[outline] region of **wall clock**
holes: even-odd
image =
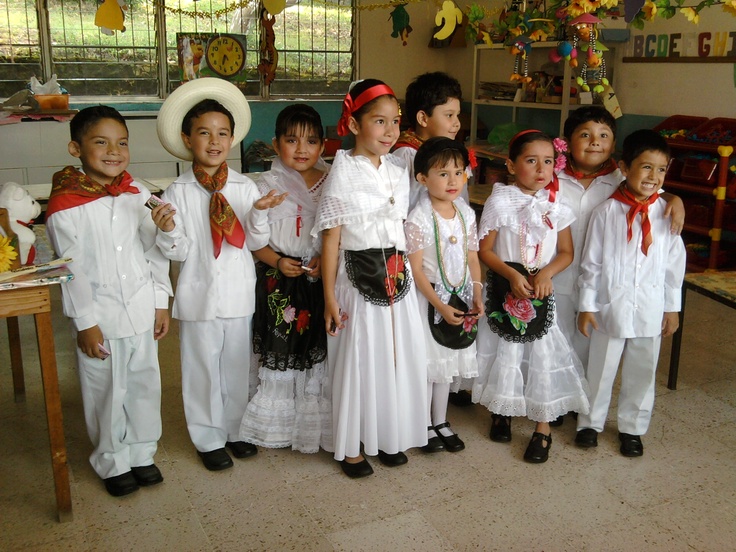
[[[221,77],[228,78],[235,76],[243,69],[245,62],[245,49],[242,43],[237,38],[227,35],[217,35],[208,42],[205,53],[207,65],[214,73]]]

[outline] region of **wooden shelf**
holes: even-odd
[[[663,188],[667,189],[674,189],[702,195],[711,196],[715,196],[715,187],[703,184],[689,183],[677,180],[665,179]]]

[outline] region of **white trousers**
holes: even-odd
[[[153,463],[162,429],[160,408],[161,402],[161,385],[158,358],[158,348],[152,330],[142,334],[127,338],[105,340],[104,345],[112,354],[105,360],[87,357],[78,347],[76,351],[87,431],[94,448],[89,460],[96,473],[103,479],[127,473],[133,467],[147,466]]]
[[[183,400],[188,430],[192,441],[198,451],[207,452],[224,447],[226,441],[238,441],[241,421],[248,403],[251,353],[251,328],[252,316],[237,318],[220,318],[210,321],[180,321],[180,344]]]
[[[594,330],[591,338],[590,355],[587,370],[587,378],[590,390],[590,415],[578,415],[577,429],[591,428],[599,432],[603,431],[611,399],[612,388],[622,356],[621,381],[618,404],[618,431],[634,435],[642,435],[647,432],[651,418],[655,394],[655,377],[661,341],[661,336],[643,338],[614,338]]]

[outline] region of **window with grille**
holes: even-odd
[[[342,95],[353,77],[354,0],[286,0],[286,8],[274,18],[273,31],[278,60],[273,82],[265,87],[258,71],[261,60],[262,5],[256,0],[128,0],[124,10],[124,31],[107,32],[95,25],[95,15],[102,4],[116,0],[0,0],[0,97],[7,97],[26,86],[32,75],[45,82],[55,73],[62,86],[75,96],[161,97],[174,89],[182,80],[180,45],[182,36],[217,33],[238,35],[244,48],[245,63],[237,83],[247,95],[290,97]]]

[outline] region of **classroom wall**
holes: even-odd
[[[709,117],[736,117],[736,63],[622,63],[623,56],[629,53],[624,45],[617,45],[613,62],[614,84],[624,115],[618,122],[620,139],[638,128],[650,127],[672,114],[699,115]],[[382,78],[403,98],[406,87],[416,75],[429,71],[445,71],[460,80],[465,96],[464,110],[469,111],[472,81],[472,47],[433,49],[427,47],[432,33],[437,6],[429,1],[406,4],[412,30],[404,47],[399,38],[392,37],[391,9],[363,10],[359,12],[358,52],[358,78]],[[0,183],[11,180],[26,184],[48,183],[54,171],[74,161],[67,153],[68,123],[44,122],[0,125]],[[130,118],[132,174],[144,178],[157,178],[175,175],[186,168],[161,148],[156,136],[155,123],[156,103],[142,107],[132,104],[120,104],[123,110],[152,110]],[[669,20],[659,19],[632,33],[690,33],[706,31],[730,31],[736,28],[736,18],[726,14],[718,6],[702,10],[700,25],[692,25],[679,13]],[[280,101],[264,102],[255,100],[251,102],[252,127],[244,142],[246,146],[255,140],[271,141],[276,114],[289,102]],[[335,126],[340,115],[341,104],[339,100],[309,101],[320,113],[326,126]],[[520,118],[523,123],[554,132],[556,125],[553,114],[534,110]],[[509,110],[502,108],[482,109],[481,119],[489,129],[510,119]],[[484,5],[492,11],[501,5],[500,0],[493,0]],[[230,156],[237,167],[240,151],[237,147]],[[467,3],[460,1],[458,5],[463,9]],[[726,48],[733,49],[733,41]]]

